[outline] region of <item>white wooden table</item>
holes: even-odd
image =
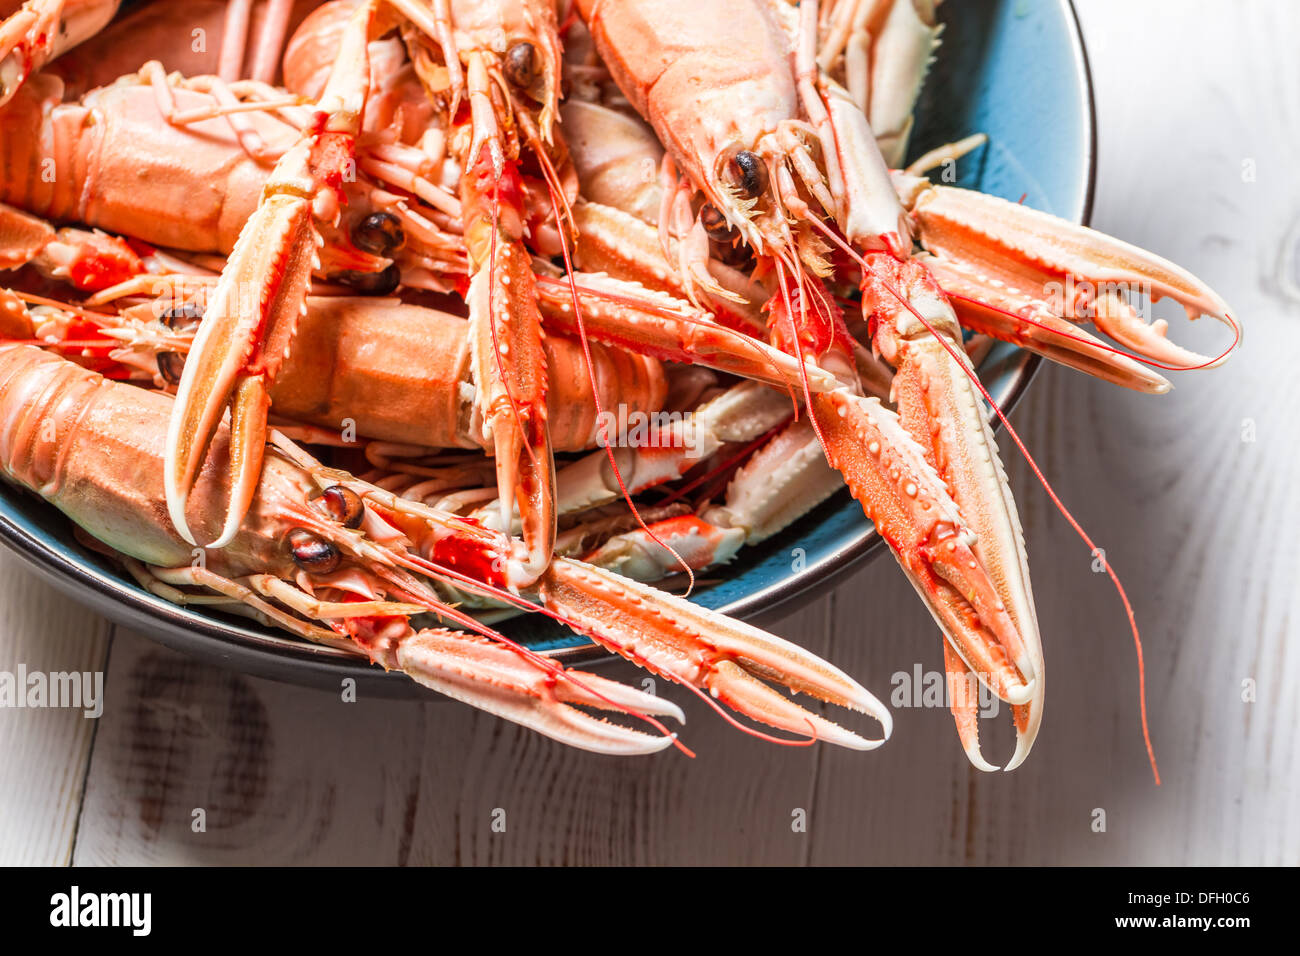
[[[1300,828],[1294,814],[1300,775],[1300,648],[1295,641],[1300,612],[1300,453],[1300,66],[1290,45],[1300,33],[1300,5],[1289,1],[1083,0],[1080,9],[1096,82],[1101,150],[1094,224],[1171,257],[1204,277],[1234,305],[1248,328],[1241,352],[1222,370],[1179,377],[1175,393],[1159,399],[1134,395],[1059,369],[1045,369],[1013,419],[1048,475],[1126,582],[1145,635],[1152,732],[1166,782],[1153,788],[1139,734],[1134,656],[1123,613],[1108,582],[1004,443],[1026,530],[1051,682],[1044,728],[1029,763],[1013,774],[981,775],[965,763],[946,709],[895,709],[895,738],[874,754],[772,747],[736,733],[683,693],[694,761],[669,752],[652,759],[620,760],[583,755],[462,707],[436,703],[341,702],[337,696],[229,674],[170,652],[73,604],[0,553],[0,670],[106,670],[106,710],[98,722],[60,710],[0,710],[0,863],[1300,863]],[[883,559],[777,628],[888,695],[892,673],[942,666],[936,629],[891,560]],[[1175,319],[1175,335],[1205,352],[1224,340],[1222,328]],[[195,809],[204,810],[206,831],[194,832]],[[1255,701],[1242,701],[1245,680],[1254,681]],[[1007,733],[989,751],[1006,754]],[[801,809],[807,830],[791,827]]]

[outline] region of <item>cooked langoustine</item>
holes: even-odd
[[[438,588],[446,583],[529,610],[514,586],[525,578],[512,555],[498,550],[499,537],[470,522],[403,499],[319,463],[283,438],[266,455],[249,507],[232,540],[221,549],[194,549],[168,522],[161,467],[171,400],[167,395],[108,380],[59,356],[30,346],[0,344],[0,473],[51,502],[98,542],[116,552],[144,587],[170,600],[248,612],[310,640],[358,649],[377,664],[402,670],[420,683],[571,745],[604,753],[646,753],[667,747],[673,741],[590,717],[571,705],[682,717],[672,703],[595,676],[567,671],[505,640],[447,602]],[[807,710],[772,688],[764,680],[876,717],[888,737],[891,719],[876,699],[848,676],[794,644],[584,563],[558,557],[535,584],[542,608],[609,649],[671,680],[696,688],[738,712],[784,731],[861,750],[880,745]],[[229,472],[215,463],[230,453],[231,432],[221,426],[213,440],[213,461],[199,474],[187,504],[187,521],[200,534],[211,535],[225,520],[217,504],[228,499]],[[411,618],[429,613],[464,631],[416,627]]]
[[[278,419],[311,425],[338,435],[347,426],[359,438],[440,449],[487,447],[474,410],[467,321],[461,316],[393,299],[313,295],[299,321],[294,346],[269,391]],[[0,338],[36,343],[107,372],[110,363],[122,370],[119,377],[149,387],[176,386],[202,310],[195,298],[176,305],[164,298],[113,313],[44,306],[15,313]],[[593,396],[583,350],[575,341],[553,334],[543,343],[553,384],[547,412],[558,451],[594,449],[598,438],[596,405],[647,413],[662,407],[667,387],[661,362],[654,358],[594,342],[589,345],[600,402]]]
[[[75,222],[195,256],[229,254],[266,188],[275,162],[299,139],[312,114],[289,95],[254,85],[230,88],[217,78],[167,76],[153,63],[75,100],[65,100],[62,81],[49,74],[33,75],[0,113],[0,228],[6,265],[34,259],[47,247],[54,231],[39,221]],[[365,292],[390,293],[399,279],[412,287],[452,288],[466,270],[461,240],[447,216],[459,208],[451,192],[428,183],[423,195],[445,207],[440,211],[412,195],[396,195],[368,172],[340,183],[344,207],[339,222],[321,226],[326,240],[319,253],[318,275]],[[83,286],[97,289],[124,277],[95,264],[97,250],[73,240],[66,243],[100,284]],[[410,185],[412,176],[391,162],[366,165]]]

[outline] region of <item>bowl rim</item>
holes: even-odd
[[[439,699],[399,673],[382,671],[356,655],[228,620],[198,614],[134,588],[93,561],[76,561],[29,535],[0,512],[0,542],[60,590],[116,622],[137,629],[165,647],[232,669],[281,682],[338,689],[342,680],[351,678],[367,693],[385,697]],[[795,573],[717,608],[720,613],[757,623],[769,622],[830,591],[886,547],[873,527]],[[1091,220],[1097,172],[1097,128],[1094,91],[1086,46],[1073,0],[1058,0],[1066,22],[1083,115],[1087,173],[1079,219],[1085,225]],[[1007,414],[1015,408],[1040,368],[1042,358],[1022,351],[1010,373],[1014,379],[998,400]],[[596,663],[617,659],[593,643],[541,652],[563,664]]]

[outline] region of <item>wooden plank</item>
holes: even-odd
[[[821,757],[815,747],[790,751],[744,737],[679,689],[655,688],[682,702],[689,715],[685,737],[700,756],[692,761],[674,751],[644,759],[612,759],[574,751],[457,704],[366,701],[343,703],[338,696],[241,676],[198,663],[124,631],[116,642],[107,690],[117,705],[104,715],[87,784],[77,864],[180,863],[348,863],[719,862],[738,858],[751,863],[801,862],[808,853],[807,837],[792,830],[793,812],[807,808],[812,768]],[[814,645],[825,641],[826,616],[820,604],[803,611],[783,632]],[[639,685],[645,674],[627,664],[609,672]],[[206,832],[193,832],[194,810],[205,810]],[[724,801],[718,799],[720,780],[729,780]]]
[[[85,717],[85,709],[6,707],[0,709],[0,865],[64,865],[71,859],[82,788],[97,720]],[[103,671],[109,640],[109,625],[96,614],[76,604],[39,579],[8,551],[0,551],[0,672],[17,680],[21,667],[28,675]]]
[[[369,701],[343,702],[341,693],[314,691],[247,677],[207,665],[162,648],[133,632],[119,632],[107,681],[111,706],[103,718],[88,776],[75,864],[282,863],[389,863],[397,860],[421,730],[423,715],[420,704]]]
[[[434,787],[429,799],[422,799],[416,830],[423,835],[444,805],[455,806],[454,861],[464,863],[515,863],[705,864],[709,863],[788,864],[804,862],[810,849],[806,833],[793,831],[794,812],[809,809],[811,771],[823,757],[818,748],[781,748],[741,735],[688,693],[659,681],[654,691],[673,697],[688,714],[683,739],[698,756],[690,760],[673,751],[647,758],[615,760],[569,750],[514,727],[474,718],[478,732],[468,748],[444,739],[430,740],[425,761],[425,778],[437,781],[438,767],[455,754],[458,778],[450,790]],[[778,632],[819,652],[825,645],[827,619],[822,601],[777,625]],[[412,855],[413,863],[447,862],[436,853],[442,844],[432,842]],[[621,663],[608,674],[639,685],[645,673]],[[496,807],[506,810],[508,829],[503,835],[490,830],[490,815]]]

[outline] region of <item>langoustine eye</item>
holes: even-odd
[[[395,291],[401,281],[401,273],[396,263],[392,263],[383,270],[378,272],[370,272],[347,270],[335,274],[330,278],[363,294],[379,296],[386,296]]]
[[[767,169],[760,156],[752,151],[733,147],[725,152],[720,158],[721,162],[720,175],[724,182],[746,199],[756,199],[768,190],[768,174]]]
[[[204,316],[204,309],[195,302],[184,302],[179,305],[170,307],[164,311],[160,317],[160,321],[168,328],[174,331],[184,331],[197,326]]]
[[[388,212],[378,212],[367,216],[354,226],[351,233],[353,244],[363,251],[375,255],[387,258],[405,243],[405,235],[398,217]]]
[[[315,574],[328,574],[337,569],[341,561],[341,556],[333,544],[304,529],[298,528],[288,533],[288,546],[295,564],[304,571]]]
[[[167,308],[159,317],[159,321],[171,331],[182,332],[197,328],[204,315],[204,309],[196,303],[187,302]],[[178,385],[183,373],[186,357],[181,353],[173,351],[160,351],[155,359],[159,375],[170,385]]]
[[[521,89],[527,89],[532,86],[537,74],[536,49],[532,43],[525,41],[518,41],[510,46],[506,52],[503,65],[503,71],[506,78],[511,84]]]
[[[319,510],[335,521],[350,529],[356,529],[361,525],[364,514],[364,506],[360,497],[350,489],[340,485],[333,485],[325,489],[315,503]]]
[[[709,238],[713,257],[731,267],[747,271],[752,266],[753,258],[752,249],[740,239],[739,234],[732,228],[721,211],[711,203],[707,203],[699,210],[699,220]]]
[[[180,353],[173,351],[159,351],[155,358],[158,372],[165,382],[173,386],[178,385],[182,376],[185,362],[185,357]]]
[[[699,211],[699,220],[709,238],[715,241],[722,242],[732,238],[732,230],[723,213],[711,204],[705,204]]]

